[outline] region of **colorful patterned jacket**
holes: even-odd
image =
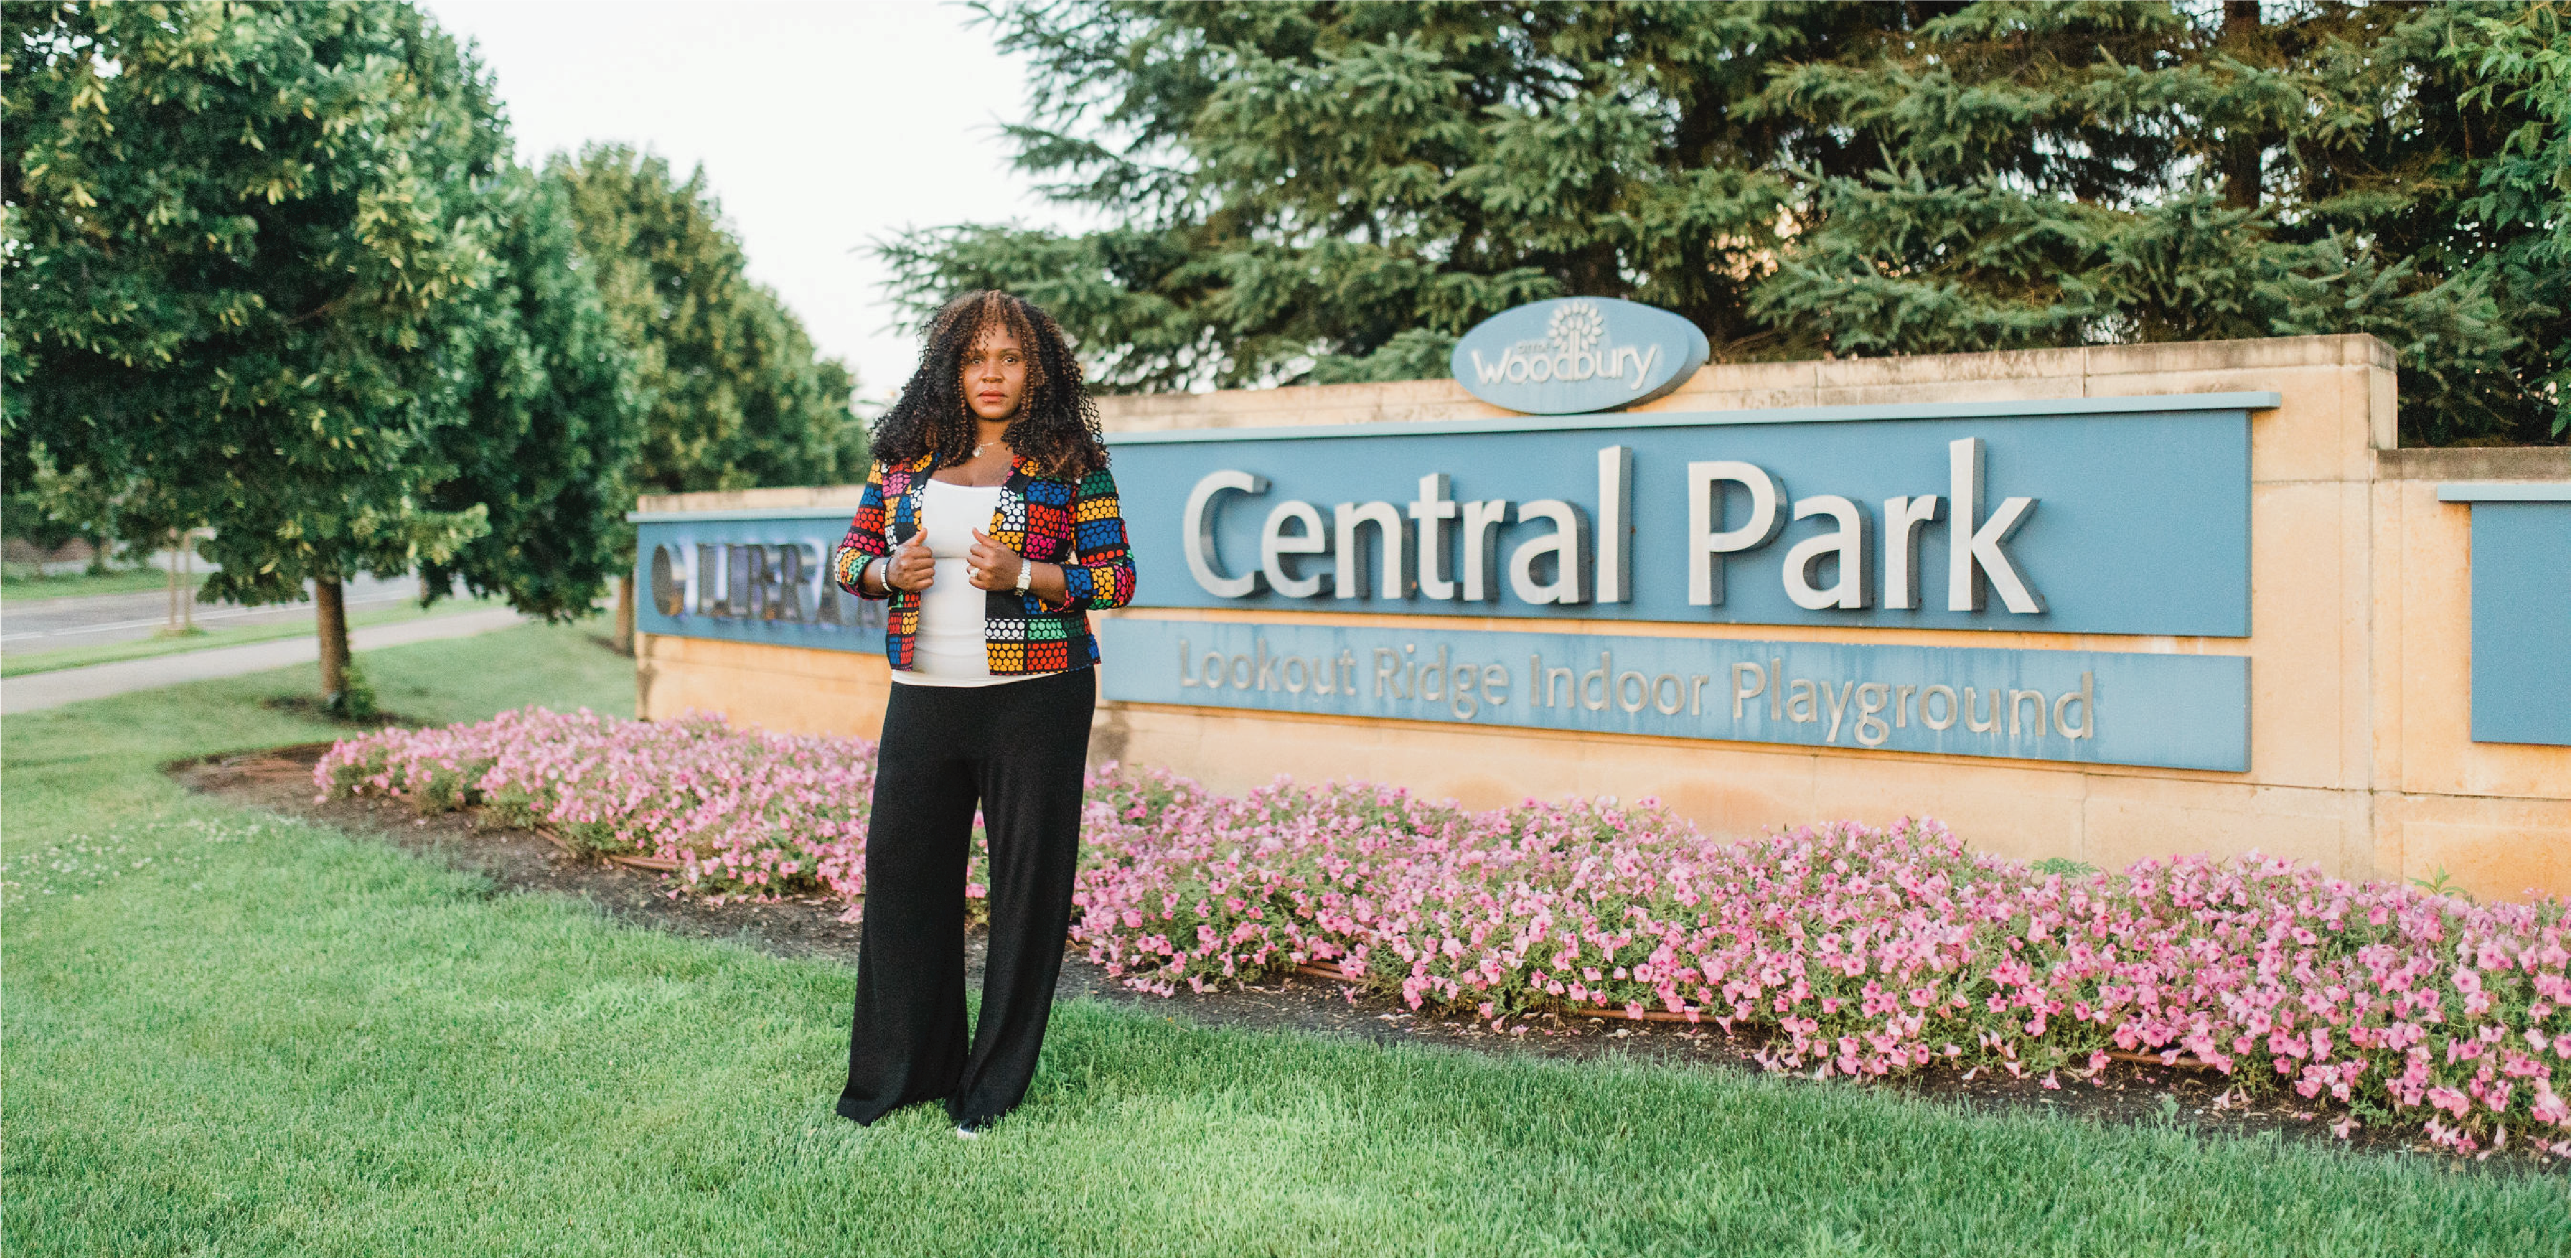
[[[1136,579],[1114,481],[1106,469],[1076,481],[1042,475],[1034,463],[1021,459],[1004,485],[986,534],[1030,559],[1062,565],[1068,595],[1061,603],[1005,590],[988,592],[985,634],[990,672],[998,676],[1065,671],[1093,665],[1100,659],[1086,610],[1120,608],[1133,597]],[[868,560],[891,554],[890,538],[911,538],[933,461],[927,455],[903,467],[872,464],[852,525],[834,554],[833,575],[843,588],[860,597],[888,597],[863,591],[858,578]],[[893,589],[887,619],[887,655],[894,669],[912,669],[920,618],[920,593]]]

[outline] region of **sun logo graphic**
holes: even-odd
[[[1489,364],[1480,350],[1468,353],[1479,384],[1489,384],[1571,383],[1601,379],[1623,381],[1629,392],[1643,392],[1663,353],[1661,344],[1602,346],[1607,324],[1601,306],[1590,300],[1570,299],[1557,302],[1549,313],[1545,340],[1526,340],[1511,345]]]

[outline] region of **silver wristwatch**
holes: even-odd
[[[1026,557],[1022,557],[1022,563],[1015,582],[1015,592],[1024,595],[1028,592],[1031,580],[1032,564]]]

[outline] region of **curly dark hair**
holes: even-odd
[[[893,467],[933,454],[933,468],[955,465],[973,457],[978,424],[960,386],[962,358],[989,327],[1006,327],[1024,347],[1027,374],[1024,396],[1002,437],[1012,450],[1054,477],[1075,479],[1109,465],[1096,406],[1083,387],[1082,371],[1057,321],[1035,304],[1000,290],[978,290],[959,296],[942,307],[930,324],[918,366],[898,401],[879,418],[871,433],[875,457]]]

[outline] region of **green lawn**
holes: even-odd
[[[296,621],[205,630],[188,636],[156,637],[34,651],[17,650],[0,658],[0,678],[229,646],[315,634],[314,624],[310,615]],[[488,598],[443,599],[426,610],[411,601],[355,609],[347,613],[348,627],[354,629],[501,606],[503,600]]]
[[[96,574],[86,572],[47,576],[41,575],[31,566],[11,564],[0,575],[0,604],[77,596],[167,590],[170,576],[165,568],[146,566],[119,568]],[[191,579],[191,590],[205,579],[206,573],[201,567]]]
[[[829,1114],[847,1042],[848,966],[620,927],[579,902],[492,892],[476,879],[325,828],[185,797],[155,767],[178,756],[326,738],[327,729],[256,701],[313,688],[306,669],[12,717],[0,735],[9,810],[0,853],[5,951],[5,1250],[14,1255],[291,1254],[337,1255],[1604,1254],[2526,1255],[2569,1252],[2566,1175],[2450,1171],[2431,1161],[2027,1116],[1978,1116],[1851,1086],[1795,1085],[1693,1069],[1553,1062],[1206,1029],[1084,1002],[1060,1008],[1031,1102],[980,1142],[958,1142],[935,1112],[916,1108],[865,1132]],[[626,711],[629,667],[577,629],[530,628],[367,655],[385,706],[425,718],[462,719],[526,702]]]

